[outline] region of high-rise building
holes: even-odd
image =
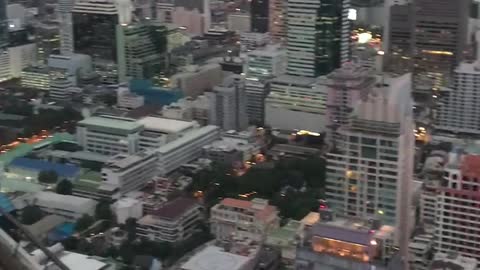
[[[74,42],[74,49],[75,53],[86,54],[91,56],[94,64],[95,70],[100,77],[100,81],[106,83],[116,83],[118,80],[116,30],[118,24],[127,25],[131,22],[131,13],[133,10],[130,0],[78,0],[75,4],[72,10]]]
[[[385,54],[386,62],[386,69],[390,71],[401,73],[410,70],[411,66],[411,40],[412,36],[411,27],[413,16],[411,13],[412,6],[409,0],[402,0],[394,3],[393,1],[386,2],[387,19],[385,23],[383,38],[382,43]]]
[[[412,214],[410,210],[411,196],[411,189],[414,155],[414,137],[412,132],[413,126],[410,96],[405,104],[397,104],[403,99],[395,95],[410,95],[409,87],[411,82],[409,77],[399,77],[392,85],[390,89],[391,93],[382,92],[370,96],[368,100],[361,102],[352,114],[349,124],[345,125],[338,130],[342,140],[338,140],[337,151],[327,154],[327,183],[326,196],[330,207],[340,216],[356,217],[364,219],[378,219],[384,224],[396,226],[396,243],[405,257],[408,250],[408,241],[412,224],[411,220]]]
[[[278,42],[283,44],[286,43],[286,32],[287,24],[286,26],[287,16],[287,0],[269,0],[269,30],[271,37],[274,42]]]
[[[327,74],[340,66],[341,62],[342,14],[342,2],[331,0],[322,1],[318,0],[290,0],[288,3],[287,13],[288,17],[287,24],[287,47],[288,61],[287,74],[297,76],[315,77]]]
[[[129,79],[150,79],[159,75],[161,71],[165,68],[165,62],[167,47],[167,27],[148,22],[140,22],[127,25],[117,25],[117,35],[118,73],[120,82],[125,82]]]
[[[204,93],[210,100],[209,123],[220,127],[225,130],[235,130],[240,131],[246,129],[248,126],[248,118],[246,110],[245,80],[242,76],[236,75],[232,75],[227,77],[222,84],[214,87],[213,91]]]
[[[326,86],[328,90],[328,96],[327,103],[328,111],[327,115],[329,128],[334,131],[339,127],[348,123],[350,114],[353,110],[356,104],[361,100],[366,100],[376,81],[370,69],[354,64],[347,64],[328,75],[321,78],[319,83]]]
[[[327,100],[327,88],[319,85],[316,78],[283,75],[273,79],[270,83],[270,92],[265,103],[265,121],[269,126],[283,130],[308,130],[314,132],[323,132],[326,126]]]
[[[466,32],[467,34],[470,3],[472,1],[464,0],[453,1],[449,0],[415,0],[413,2],[412,43],[413,46],[412,51],[414,63],[413,67],[414,77],[414,84],[419,81],[427,77],[433,79],[433,90],[448,83],[451,74],[458,63],[462,60],[467,41]]]
[[[480,104],[477,100],[478,90],[477,84],[480,80],[480,62],[470,63],[466,63],[462,63],[455,69],[452,84],[452,88],[442,100],[442,104],[439,110],[437,121],[435,125],[436,129],[442,130],[454,133],[472,134],[476,135],[480,134]]]
[[[270,78],[284,74],[286,69],[286,51],[276,44],[275,46],[268,46],[262,49],[258,49],[250,52],[247,55],[246,80],[245,84],[247,100],[247,112],[250,123],[260,125],[264,124],[265,112],[265,99],[269,92]]]
[[[463,149],[464,155],[460,152],[451,154],[444,173],[444,185],[439,190],[436,201],[435,247],[436,251],[445,253],[456,252],[462,255],[475,258],[480,260],[480,207],[479,184],[478,179],[480,179],[480,155],[475,146]]]
[[[265,33],[269,31],[269,0],[252,0],[250,4],[251,27],[251,32]]]
[[[0,0],[0,49],[7,47],[8,43],[8,33],[9,29],[7,13],[7,0]]]
[[[64,55],[69,55],[73,54],[74,49],[73,36],[73,26],[72,11],[74,4],[75,0],[60,0],[59,3],[60,30],[60,53]]]

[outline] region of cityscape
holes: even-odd
[[[0,270],[480,270],[480,0],[0,0]]]

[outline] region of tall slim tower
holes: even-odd
[[[297,76],[315,77],[327,74],[340,66],[341,62],[342,13],[342,2],[334,0],[289,0],[287,12],[288,17],[287,24],[287,47],[288,61],[287,74]]]
[[[269,0],[269,30],[271,37],[274,42],[278,42],[283,44],[286,43],[286,30],[287,8],[287,0]]]
[[[470,5],[470,0],[415,0],[413,3],[412,44],[413,46],[412,51],[414,58],[414,83],[427,77],[432,79],[434,83],[434,89],[447,84],[452,73],[456,65],[462,60],[467,41],[467,34]]]
[[[386,93],[387,89],[369,97],[368,101],[362,101],[353,113],[348,124],[340,128],[338,132],[343,139],[339,140],[338,151],[328,154],[326,198],[331,208],[340,216],[354,217],[364,219],[377,219],[386,224],[396,227],[397,244],[400,248],[403,256],[406,255],[411,224],[410,218],[411,188],[413,170],[414,150],[413,122],[411,112],[410,91],[406,91],[410,86],[411,81],[409,75],[404,75],[394,82],[389,90],[397,93],[402,97]],[[409,97],[405,98],[405,92]]]
[[[73,54],[74,50],[73,24],[72,15],[72,11],[75,1],[76,0],[60,0],[59,3],[60,27],[60,51],[62,55],[69,55]]]

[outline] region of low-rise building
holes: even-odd
[[[230,239],[233,237],[244,237],[259,241],[265,239],[269,232],[279,227],[279,222],[278,211],[276,207],[268,204],[267,200],[255,198],[251,201],[247,201],[229,198],[226,198],[211,208],[210,216],[211,232],[217,239],[226,240]]]
[[[189,97],[183,98],[175,102],[170,104],[163,107],[162,112],[162,116],[166,118],[190,121],[196,120],[202,126],[208,124],[209,105],[209,101],[207,97],[203,95],[200,95],[195,98]]]
[[[260,146],[253,143],[248,143],[242,139],[238,139],[230,137],[221,137],[223,138],[203,147],[203,149],[206,158],[211,159],[212,161],[231,166],[237,163],[243,163],[251,159],[255,155],[260,153]]]
[[[293,265],[295,261],[296,255],[297,245],[303,241],[304,233],[304,225],[300,222],[295,220],[291,220],[282,227],[274,230],[269,233],[265,242],[265,245],[277,248],[281,251],[281,257],[283,261],[286,265]]]
[[[166,203],[149,215],[147,215],[137,221],[137,231],[138,235],[142,236],[154,241],[177,242],[187,239],[199,228],[199,226],[204,219],[203,207],[195,200],[190,198],[180,197]]]
[[[143,205],[141,201],[133,198],[127,197],[123,197],[116,201],[113,205],[113,210],[117,219],[117,224],[125,224],[128,219],[131,218],[140,219],[143,215]]]
[[[218,127],[210,125],[199,128],[186,133],[181,137],[171,142],[166,144],[155,150],[158,156],[158,174],[161,176],[165,176],[178,168],[182,165],[200,157],[202,153],[202,147],[214,141],[220,137],[220,131]]]
[[[188,121],[171,119],[159,117],[148,116],[138,120],[138,122],[144,126],[144,130],[140,134],[140,138],[139,145],[142,150],[157,148],[180,137],[184,134],[197,128],[198,124],[194,121]]]
[[[127,86],[121,86],[117,91],[117,107],[125,109],[130,110],[138,108],[144,105],[145,103],[145,97],[136,94],[131,92],[130,91]]]
[[[142,124],[138,123],[133,119],[108,116],[102,115],[87,118],[77,123],[77,127],[76,138],[79,144],[86,151],[112,156],[119,153],[133,154],[139,151],[139,135],[143,128]]]
[[[421,270],[427,270],[430,264],[433,250],[433,235],[416,235],[410,242],[408,247],[409,249],[409,259],[410,269]]]
[[[113,157],[104,165],[101,172],[103,181],[106,184],[117,187],[120,193],[124,194],[131,191],[139,190],[144,186],[155,176],[156,172],[157,155],[153,152],[140,152],[134,155],[119,154]]]
[[[85,214],[92,216],[94,216],[96,206],[97,202],[93,200],[74,196],[70,195],[61,195],[56,193],[50,192],[45,192],[41,191],[34,194],[31,198],[31,203],[37,206],[44,212],[48,214],[60,216],[72,221],[76,220]]]

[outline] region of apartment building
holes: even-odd
[[[441,130],[453,133],[462,133],[476,135],[480,134],[480,107],[477,98],[479,98],[478,89],[480,85],[480,62],[469,63],[463,62],[455,69],[453,79],[453,84],[442,101],[439,112],[437,121],[435,125],[436,128]]]
[[[211,232],[217,239],[226,240],[230,239],[233,237],[244,237],[259,241],[266,238],[267,234],[271,231],[279,227],[279,222],[278,211],[276,207],[268,204],[267,200],[256,198],[251,201],[247,201],[229,198],[227,198],[211,208],[210,216]]]
[[[330,206],[337,213],[342,216],[379,219],[382,223],[396,227],[397,233],[397,242],[400,246],[401,252],[407,253],[408,237],[412,224],[409,220],[412,216],[411,205],[411,186],[413,181],[414,138],[412,133],[413,125],[411,115],[402,113],[395,99],[390,101],[380,93],[376,97],[372,96],[366,101],[360,103],[350,118],[350,123],[338,130],[341,139],[337,141],[338,153],[329,153],[327,157],[327,183],[326,196]]]
[[[82,146],[85,151],[93,152],[105,155],[112,156],[119,153],[133,154],[139,151],[139,141],[140,133],[143,128],[141,124],[132,119],[101,115],[87,118],[77,123],[76,139],[80,146]]]
[[[202,147],[211,143],[220,137],[220,129],[216,126],[209,125],[191,131],[186,133],[181,137],[158,148],[155,151],[158,157],[157,169],[160,176],[165,176],[181,166],[182,165],[200,157],[202,153]]]
[[[448,253],[455,252],[464,256],[480,259],[480,196],[479,192],[480,186],[480,152],[474,147],[468,147],[462,151],[466,154],[451,154],[444,173],[444,185],[439,189],[439,193],[436,198],[437,205],[435,231],[435,250],[444,253]]]
[[[408,260],[410,265],[410,269],[421,270],[428,270],[431,262],[431,257],[433,250],[433,235],[428,234],[424,235],[418,235],[413,238],[410,242],[408,247],[409,249],[409,255]]]
[[[117,187],[119,192],[122,194],[132,191],[138,190],[154,177],[156,173],[157,155],[153,152],[140,152],[132,155],[122,154],[118,154],[113,157],[103,166],[101,171],[103,183],[112,186]]]
[[[158,209],[138,220],[137,227],[137,231],[138,235],[146,237],[151,240],[156,241],[161,241],[175,243],[188,239],[199,227],[204,218],[203,208],[193,199],[180,197],[166,203]]]

